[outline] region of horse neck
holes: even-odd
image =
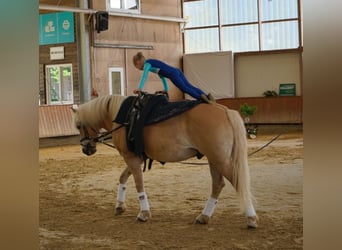
[[[105,128],[107,130],[111,130],[113,127],[113,121],[117,114],[120,108],[121,104],[125,98],[124,96],[114,95],[111,95],[104,97],[100,100],[99,98],[96,109],[98,117],[97,120],[97,126],[101,128]]]
[[[79,118],[85,125],[89,126],[93,129],[98,131],[101,128],[105,128],[104,125],[104,120],[106,116],[105,111],[101,106],[103,105],[104,99],[103,97],[99,97],[89,102],[82,105],[81,105],[79,113],[80,118]]]
[[[113,95],[109,95],[107,96],[99,97],[86,104],[82,108],[83,112],[81,112],[82,114],[81,120],[85,121],[91,127],[96,130],[103,128],[110,131],[113,127],[113,121],[116,116],[121,105],[121,104],[126,97]]]

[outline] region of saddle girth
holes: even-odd
[[[134,142],[135,138],[135,134],[137,127],[137,122],[140,117],[141,112],[142,110],[148,102],[151,96],[143,94],[136,97],[132,104],[132,105],[129,110],[127,116],[128,114],[128,123],[127,140],[131,142]]]

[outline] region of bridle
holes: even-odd
[[[112,130],[101,133],[98,133],[94,128],[90,127],[91,130],[97,134],[99,135],[95,137],[91,137],[89,132],[86,126],[84,125],[81,126],[84,132],[84,137],[80,139],[80,143],[84,148],[92,144],[90,143],[95,143],[99,142],[104,144],[110,147],[115,148],[114,146],[105,142],[107,140],[111,139],[112,137],[111,133],[114,132],[124,126],[125,125],[119,125],[119,126],[112,129]]]

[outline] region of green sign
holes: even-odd
[[[74,16],[72,12],[58,12],[60,13],[41,14],[39,18],[39,45],[56,44],[65,43],[69,43],[74,42]]]
[[[296,84],[294,83],[284,83],[279,85],[279,96],[296,96]]]

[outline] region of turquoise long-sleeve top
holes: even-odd
[[[146,82],[149,72],[152,72],[158,74],[163,84],[165,92],[169,90],[169,87],[167,83],[166,78],[162,75],[160,73],[160,68],[156,67],[153,67],[149,61],[151,60],[145,60],[144,66],[143,69],[143,73],[139,84],[138,87],[139,90],[142,90]]]

